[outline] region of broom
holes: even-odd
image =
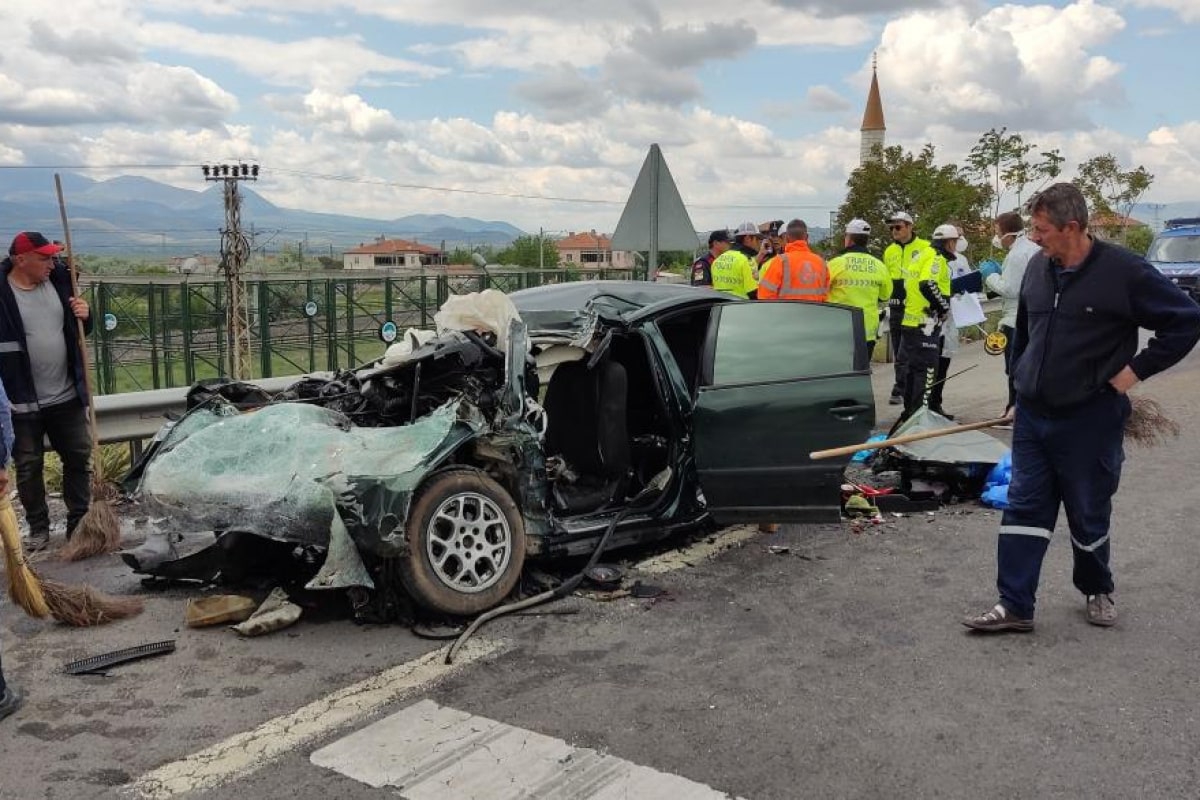
[[[20,540],[16,515],[7,492],[0,499],[0,536],[2,536],[9,595],[12,601],[29,615],[38,618],[43,618],[50,613],[42,589],[35,574],[25,559]]]
[[[120,527],[111,503],[116,494],[112,486],[105,480],[102,472],[89,359],[82,320],[76,319],[77,335],[88,399],[89,425],[92,442],[91,502],[87,511],[78,524],[66,546],[58,553],[61,559],[69,561],[82,560],[101,553],[110,553],[120,549]],[[77,272],[60,176],[55,173],[55,185],[66,244],[67,262],[74,297],[79,297]]]
[[[120,598],[109,597],[87,586],[70,586],[55,581],[41,580],[26,560],[21,546],[16,514],[6,493],[0,500],[0,536],[3,546],[10,598],[29,615],[36,618],[50,616],[61,623],[75,627],[93,626],[137,615],[144,609],[141,599],[136,597]]]
[[[1139,446],[1152,447],[1179,436],[1181,430],[1179,424],[1168,416],[1157,401],[1150,397],[1130,395],[1131,412],[1124,428],[1124,438]],[[861,450],[872,450],[975,430],[979,430],[1011,422],[1009,417],[898,436],[873,442],[866,442],[823,450],[810,452],[810,459],[817,460],[853,454]]]

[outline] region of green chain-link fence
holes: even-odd
[[[351,273],[253,276],[246,280],[252,343],[251,379],[355,367],[381,356],[386,346],[380,339],[381,326],[390,321],[401,331],[408,327],[432,328],[434,315],[449,296],[493,288],[507,292],[545,284],[598,279],[645,279],[644,271],[604,270],[511,270],[489,269],[475,272]],[[95,276],[83,280],[82,290],[91,305],[95,322],[90,341],[94,386],[98,394],[187,386],[198,380],[228,374],[228,346],[225,316],[225,285],[219,277],[165,276],[126,278]]]

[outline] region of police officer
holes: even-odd
[[[757,224],[750,222],[744,222],[738,226],[734,234],[734,246],[713,261],[711,269],[713,288],[743,299],[757,299],[758,281],[758,272],[761,237]]]
[[[900,356],[906,363],[904,388],[902,394],[904,409],[901,419],[906,419],[926,403],[927,394],[933,382],[941,351],[942,325],[949,312],[950,279],[948,266],[944,256],[927,247],[915,253],[917,257],[903,261],[904,293]],[[951,226],[939,226],[935,234],[957,236],[957,231]]]
[[[886,265],[867,251],[866,247],[871,230],[870,225],[864,220],[854,219],[847,224],[844,234],[844,252],[828,262],[829,290],[827,302],[856,307],[862,310],[868,357],[869,362],[875,346],[879,324],[879,303],[888,301],[892,295],[893,287]]]
[[[720,229],[711,232],[708,239],[709,250],[693,262],[691,269],[690,285],[697,286],[712,287],[713,283],[711,269],[713,262],[731,247],[728,230]]]
[[[883,261],[887,267],[894,288],[888,305],[889,335],[894,362],[895,380],[889,401],[892,406],[903,402],[906,368],[905,355],[901,347],[903,324],[907,265],[920,258],[922,252],[930,247],[930,242],[915,236],[913,217],[904,211],[896,211],[888,218],[887,223],[893,242],[884,250]]]
[[[965,241],[956,225],[944,224],[937,227],[932,235],[932,244],[939,287],[948,299],[951,294],[951,280],[961,272],[959,264],[969,270],[965,257],[960,255],[958,244]],[[938,358],[930,389],[925,400],[930,410],[951,420],[955,417],[942,408],[944,386],[953,354],[957,349],[958,330],[948,314],[943,324]]]

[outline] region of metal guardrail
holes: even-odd
[[[190,387],[175,388],[101,395],[95,397],[98,440],[103,444],[137,441],[152,438],[164,424],[168,414],[183,414],[186,409],[186,397]],[[270,392],[281,391],[301,379],[302,375],[255,380],[251,382]]]

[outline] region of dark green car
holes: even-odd
[[[418,344],[401,361],[327,379],[311,378],[250,414],[220,402],[196,408],[161,436],[159,451],[147,459],[138,493],[151,512],[174,521],[176,531],[212,530],[200,551],[186,556],[175,546],[127,559],[141,572],[172,577],[229,574],[241,540],[253,539],[259,561],[264,540],[307,555],[316,572],[307,587],[352,590],[352,596],[401,590],[425,607],[452,614],[474,614],[497,605],[513,591],[527,558],[589,554],[619,514],[609,548],[661,539],[679,531],[736,522],[837,521],[845,459],[810,460],[810,451],[867,440],[876,417],[860,310],[821,303],[745,302],[700,287],[602,280],[546,286],[509,294],[519,318],[503,326],[507,336],[449,329]],[[669,479],[644,506],[631,507],[631,499],[669,473]]]

